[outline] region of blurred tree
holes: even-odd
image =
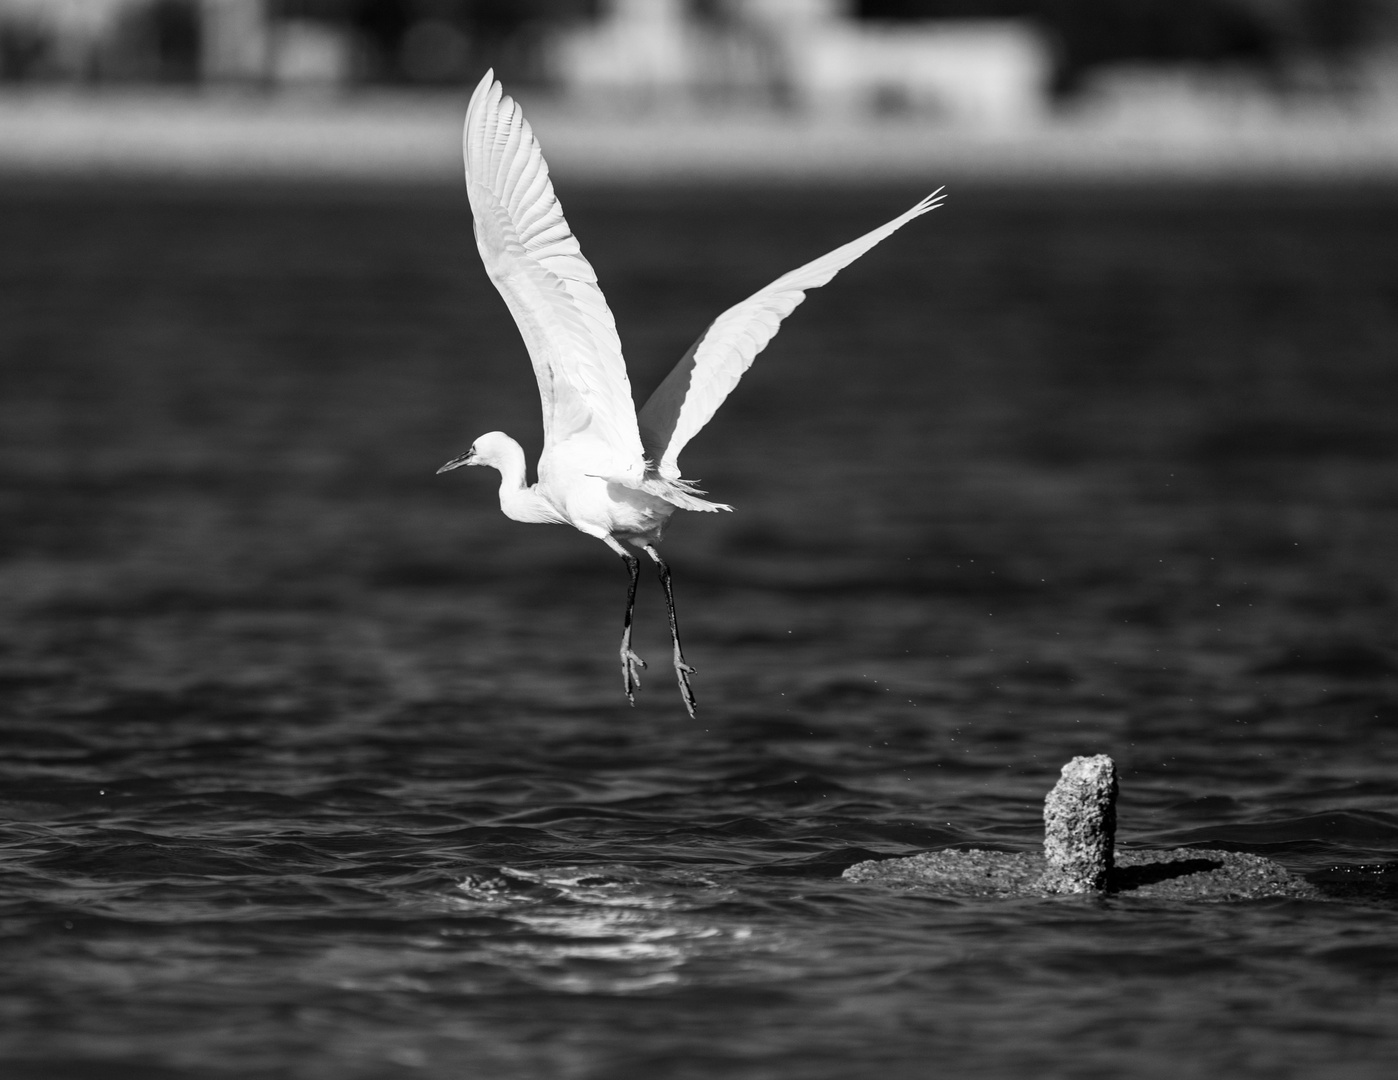
[[[0,23],[0,81],[23,81],[42,73],[51,48],[51,41],[42,27],[21,19],[7,19]]]
[[[1058,52],[1054,89],[1060,96],[1077,91],[1086,75],[1102,64],[1125,60],[1247,63],[1269,68],[1276,63],[1282,38],[1276,26],[1260,13],[1232,0],[1044,0],[1042,17],[1055,36]]]
[[[545,32],[555,26],[597,15],[600,0],[273,0],[272,15],[278,19],[301,18],[334,22],[354,28],[364,51],[363,78],[383,82],[464,82],[478,76],[489,65],[513,82],[539,78],[543,68],[539,55]]]
[[[150,0],[150,2],[133,6],[118,18],[112,36],[101,44],[97,69],[98,77],[123,81],[194,82],[199,77],[202,40],[200,16],[194,0]]]
[[[156,64],[159,79],[167,81],[193,82],[200,73],[201,28],[199,13],[193,0],[155,0],[149,12],[150,41]]]
[[[1057,55],[1054,90],[1060,96],[1075,92],[1096,67],[1122,61],[1251,64],[1284,84],[1289,60],[1312,59],[1340,73],[1377,39],[1398,34],[1398,0],[857,0],[853,8],[859,18],[876,20],[958,18],[1029,18],[1038,22],[1053,38]]]
[[[911,20],[941,18],[1004,18],[1038,16],[1042,0],[857,0],[853,10],[857,18],[875,20]]]

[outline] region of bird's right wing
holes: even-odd
[[[837,273],[914,218],[939,206],[942,198],[940,188],[899,217],[785,275],[720,315],[692,346],[638,412],[640,435],[648,459],[664,479],[679,478],[677,458],[684,446],[706,424],[786,318],[803,301],[806,291],[828,283]]]
[[[545,433],[545,451],[566,440],[589,434],[604,444],[612,460],[597,465],[610,477],[640,481],[645,471],[633,400],[613,316],[556,198],[541,149],[519,107],[488,71],[471,96],[464,125],[463,148],[467,185],[478,249],[487,271],[511,311],[528,348],[540,390]]]

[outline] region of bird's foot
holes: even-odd
[[[674,659],[674,668],[681,695],[688,713],[691,719],[695,718],[697,703],[689,681],[689,676],[695,673],[695,669],[684,661],[683,657],[677,655]]]
[[[625,695],[629,701],[634,707],[634,692],[640,685],[640,670],[647,666],[644,660],[626,646],[620,652]]]

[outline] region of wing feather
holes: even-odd
[[[900,216],[862,236],[786,274],[720,315],[704,332],[641,408],[638,415],[641,438],[647,457],[662,478],[679,479],[678,455],[688,442],[707,423],[787,317],[804,300],[806,291],[828,283],[837,273],[908,222],[940,205],[943,197],[940,188]]]
[[[545,454],[565,440],[587,436],[603,445],[610,460],[600,464],[618,479],[641,479],[644,461],[631,391],[613,316],[555,195],[541,149],[519,107],[488,71],[472,95],[463,130],[463,157],[478,249],[487,271],[515,319],[528,350],[539,386],[545,434]]]

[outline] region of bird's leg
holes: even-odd
[[[657,566],[660,579],[665,593],[673,650],[673,664],[681,694],[690,717],[694,718],[697,704],[688,677],[696,671],[686,663],[683,656],[671,583],[670,569],[654,547],[648,544],[643,548]]]
[[[633,612],[639,577],[640,564],[638,558],[622,549],[621,556],[626,564],[630,577],[622,640],[620,648],[620,655],[625,693],[630,703],[634,706],[634,693],[640,684],[639,670],[646,667],[645,662],[631,650]]]

